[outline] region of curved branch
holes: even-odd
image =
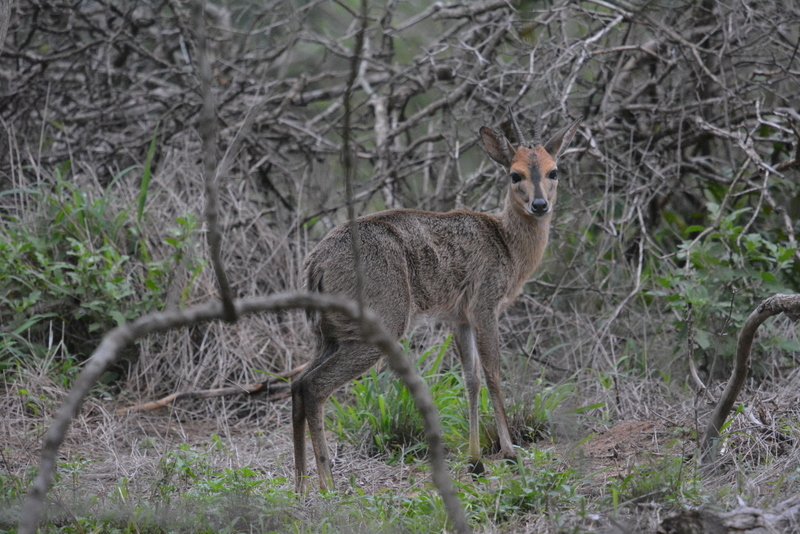
[[[311,309],[324,312],[336,311],[359,323],[365,340],[381,349],[386,355],[390,366],[408,388],[424,421],[433,481],[441,495],[449,518],[456,532],[471,532],[464,513],[452,485],[445,464],[441,428],[437,412],[427,387],[398,344],[382,325],[377,315],[365,308],[362,314],[356,304],[338,296],[297,292],[244,299],[233,301],[238,316],[259,312],[275,312],[300,309]],[[52,486],[59,449],[72,420],[80,408],[87,393],[109,365],[115,361],[120,350],[146,335],[224,317],[223,307],[218,301],[177,311],[152,313],[113,329],[104,338],[78,377],[44,437],[42,456],[38,473],[28,492],[22,511],[18,530],[19,534],[35,534],[43,512],[46,494]]]
[[[712,462],[715,458],[721,430],[745,381],[750,367],[750,353],[754,337],[759,326],[768,318],[776,314],[784,313],[793,321],[800,319],[800,295],[791,295],[777,294],[765,300],[751,313],[741,330],[738,339],[735,364],[731,377],[711,417],[701,444],[700,453],[700,464],[706,464]]]

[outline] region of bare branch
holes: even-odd
[[[233,323],[237,319],[233,302],[233,294],[221,256],[222,237],[218,225],[218,214],[217,159],[216,124],[215,109],[211,85],[212,78],[207,49],[205,23],[203,15],[203,0],[197,0],[193,6],[194,25],[197,32],[196,55],[197,67],[201,81],[202,106],[198,127],[203,143],[203,173],[206,192],[206,205],[204,215],[207,227],[207,238],[209,246],[209,254],[219,286],[225,321]]]
[[[304,370],[308,363],[304,363],[284,373],[279,373],[260,383],[207,390],[176,392],[155,401],[120,409],[115,413],[122,414],[131,412],[148,411],[164,407],[174,402],[182,400],[208,398],[227,396],[244,395],[267,394],[270,401],[288,397],[290,384],[287,379],[292,378]]]
[[[367,24],[367,0],[362,0],[359,29],[356,35],[355,49],[350,64],[350,72],[343,97],[344,115],[342,155],[344,169],[346,197],[348,218],[352,223],[356,218],[354,205],[353,190],[353,182],[356,172],[350,145],[351,133],[351,93],[357,78],[364,48],[365,36]],[[356,277],[356,299],[360,309],[364,308],[364,279],[363,266],[361,262],[359,228],[355,223],[350,225],[350,239],[353,257],[353,261]]]

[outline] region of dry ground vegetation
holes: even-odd
[[[341,157],[344,98],[351,66],[358,66],[350,97],[357,169],[355,209],[360,215],[391,207],[498,209],[508,180],[477,144],[479,126],[506,127],[507,107],[516,111],[526,132],[541,108],[545,134],[579,117],[584,122],[562,162],[559,198],[549,250],[542,266],[501,320],[505,385],[522,466],[491,463],[487,478],[475,481],[466,476],[466,412],[456,359],[442,325],[419,325],[402,343],[419,362],[442,412],[452,471],[474,529],[487,532],[656,532],[663,518],[686,508],[726,510],[743,503],[769,509],[798,490],[798,334],[794,324],[781,316],[765,323],[754,347],[752,372],[714,470],[700,471],[692,460],[697,438],[728,374],[737,330],[756,303],[775,292],[796,293],[800,284],[796,227],[800,211],[798,176],[800,81],[800,9],[794,1],[593,1],[369,2],[363,56],[353,59],[360,7],[358,1],[206,1],[218,119],[224,260],[238,296],[259,295],[300,288],[302,258],[326,232],[345,218]],[[201,102],[195,59],[196,33],[187,4],[177,0],[12,1],[9,31],[0,56],[0,414],[0,531],[12,531],[48,420],[103,331],[151,310],[179,307],[215,298],[202,224],[201,142],[195,126]],[[157,412],[117,414],[116,410],[178,391],[257,383],[307,361],[313,348],[304,317],[300,313],[246,318],[233,325],[207,324],[144,339],[126,353],[93,392],[66,438],[45,532],[190,532],[425,532],[445,530],[444,512],[429,482],[419,426],[407,395],[380,368],[337,396],[327,410],[335,444],[337,491],[300,502],[292,495],[288,400],[247,396],[185,401]],[[493,436],[485,433],[485,454],[492,458]],[[482,421],[492,427],[488,404]]]

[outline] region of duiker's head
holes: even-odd
[[[557,191],[558,171],[556,163],[559,156],[571,141],[579,125],[578,121],[556,133],[548,142],[542,145],[539,139],[538,126],[533,143],[526,144],[516,121],[512,115],[511,120],[520,143],[516,150],[503,134],[485,126],[479,130],[489,157],[506,167],[509,172],[510,185],[509,200],[512,204],[511,208],[536,218],[541,218],[551,213],[556,201]]]

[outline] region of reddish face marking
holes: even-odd
[[[545,216],[552,211],[557,195],[557,168],[553,157],[541,146],[534,148],[520,146],[516,151],[512,159],[510,167],[511,189],[514,202],[529,215],[539,218]]]

